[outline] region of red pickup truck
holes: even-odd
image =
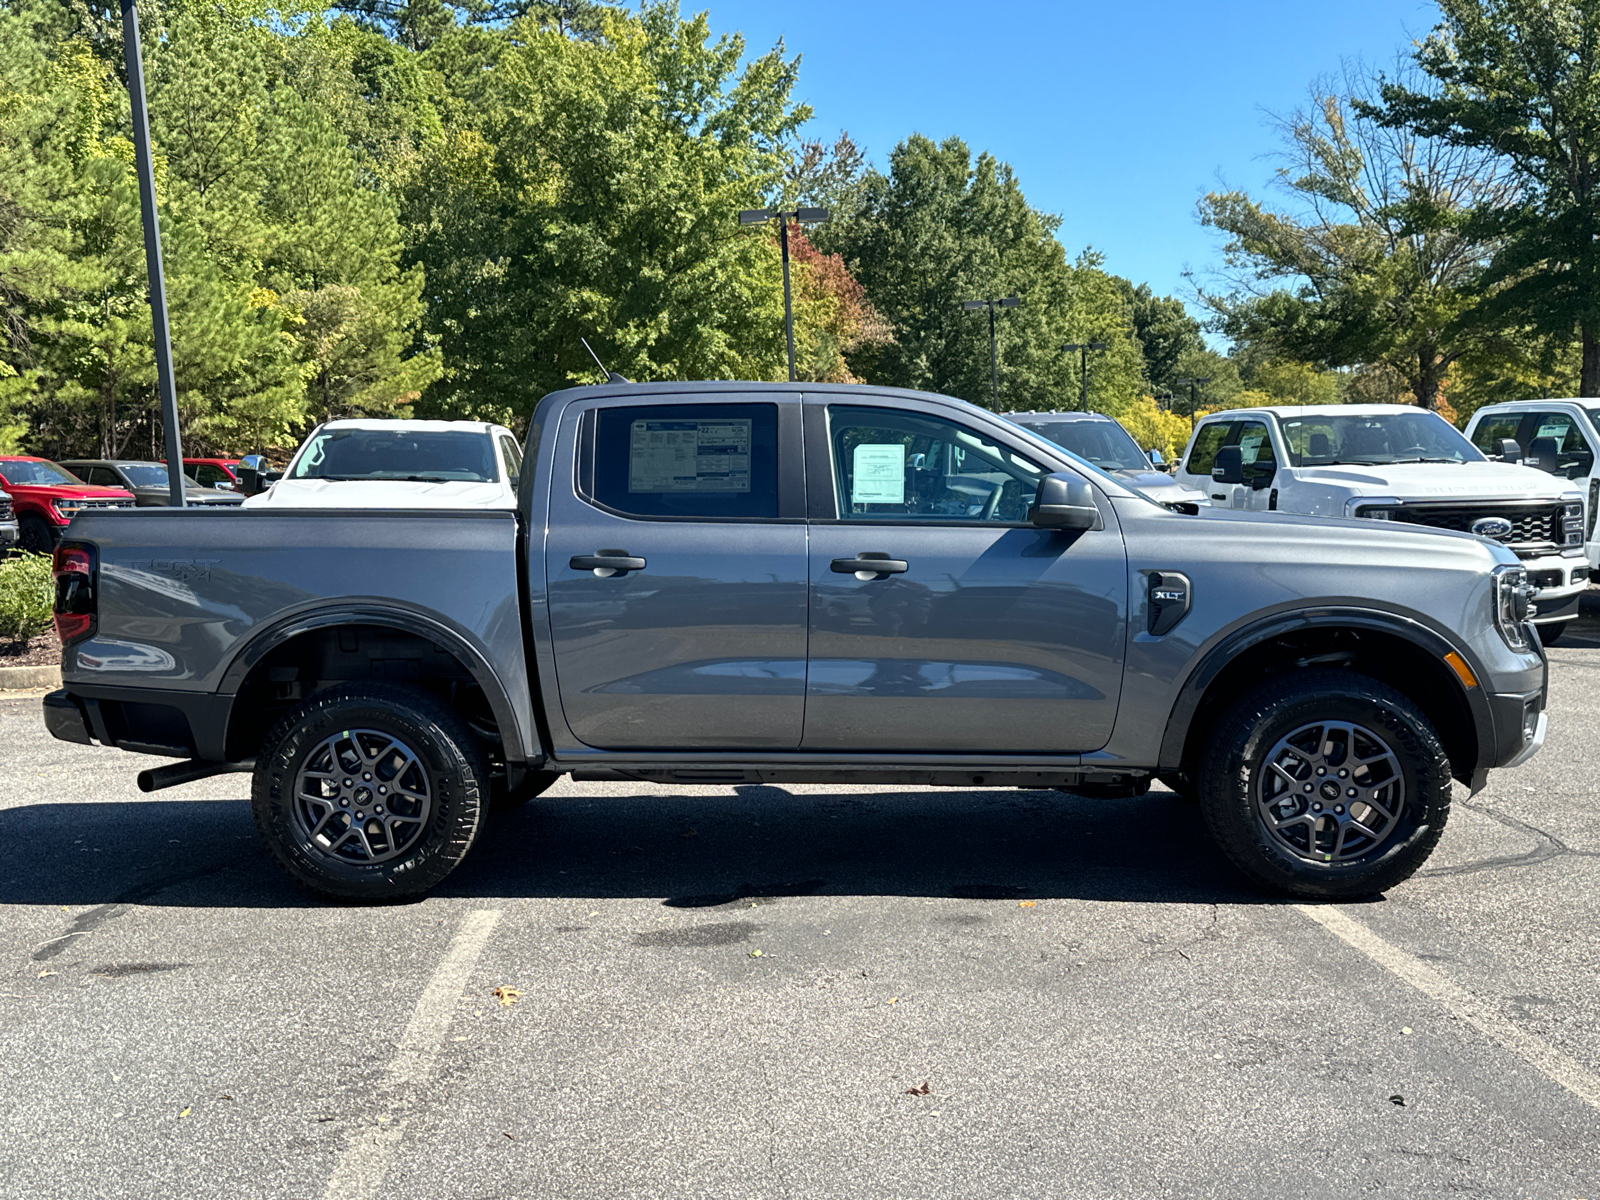
[[[124,489],[89,485],[48,459],[24,456],[0,456],[0,484],[11,498],[19,529],[18,545],[22,550],[50,554],[75,515],[87,509],[134,508],[136,503],[134,496]]]

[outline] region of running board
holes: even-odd
[[[589,768],[575,768],[569,776],[576,782],[639,782],[674,785],[735,784],[835,784],[839,783],[963,787],[1014,787],[1038,789],[1127,786],[1131,795],[1141,793],[1151,774],[1146,771],[1114,772],[1076,769],[1022,770],[1011,768],[992,770],[952,768],[878,768],[844,767],[833,769],[786,767],[760,768]]]

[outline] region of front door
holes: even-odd
[[[1048,470],[1004,437],[949,417],[938,406],[904,407],[828,404],[808,398],[808,463],[812,513],[810,647],[803,748],[818,751],[964,753],[1070,753],[1097,749],[1110,738],[1120,692],[1127,614],[1127,566],[1121,536],[1109,503],[1103,503],[1103,530],[1058,533],[1032,527],[1025,519],[1039,480]]]
[[[578,457],[576,487],[559,478],[552,490],[545,559],[552,641],[562,714],[577,741],[594,748],[672,750],[796,749],[801,740],[807,631],[806,547],[798,396],[762,396],[759,402],[724,393],[710,402],[666,397],[656,403],[567,409],[559,444]]]

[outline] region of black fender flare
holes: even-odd
[[[468,636],[442,620],[414,611],[377,604],[363,603],[328,606],[296,614],[255,630],[245,644],[236,651],[219,682],[218,695],[229,702],[223,739],[233,723],[233,702],[247,675],[267,654],[293,638],[309,632],[348,625],[375,625],[410,633],[436,643],[457,658],[483,690],[501,733],[506,758],[511,764],[544,759],[543,749],[525,747],[512,703],[496,671]]]
[[[1469,690],[1457,678],[1454,684],[1472,716],[1477,742],[1477,768],[1492,765],[1496,751],[1495,725],[1490,702],[1482,683],[1489,676],[1478,657],[1443,631],[1416,616],[1367,607],[1320,605],[1283,611],[1252,620],[1220,636],[1200,656],[1179,691],[1168,717],[1159,755],[1160,771],[1179,771],[1189,731],[1206,690],[1227,665],[1240,654],[1265,641],[1296,631],[1320,628],[1364,629],[1402,637],[1442,662],[1451,651],[1462,657],[1480,683]]]

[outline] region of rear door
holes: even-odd
[[[1127,607],[1126,555],[1112,506],[1102,501],[1104,529],[1079,532],[1040,531],[1025,520],[1040,478],[1053,468],[1036,460],[1026,442],[968,422],[940,406],[901,401],[834,403],[822,394],[806,400],[810,541],[810,648],[803,748],[822,752],[1069,753],[1097,749],[1109,739],[1120,693]]]
[[[570,406],[564,413],[556,462],[577,462],[576,476],[553,479],[544,557],[552,646],[562,714],[578,743],[601,749],[691,750],[794,749],[800,745],[805,698],[807,570],[804,486],[798,395],[764,393],[648,397],[648,403],[608,399]]]

